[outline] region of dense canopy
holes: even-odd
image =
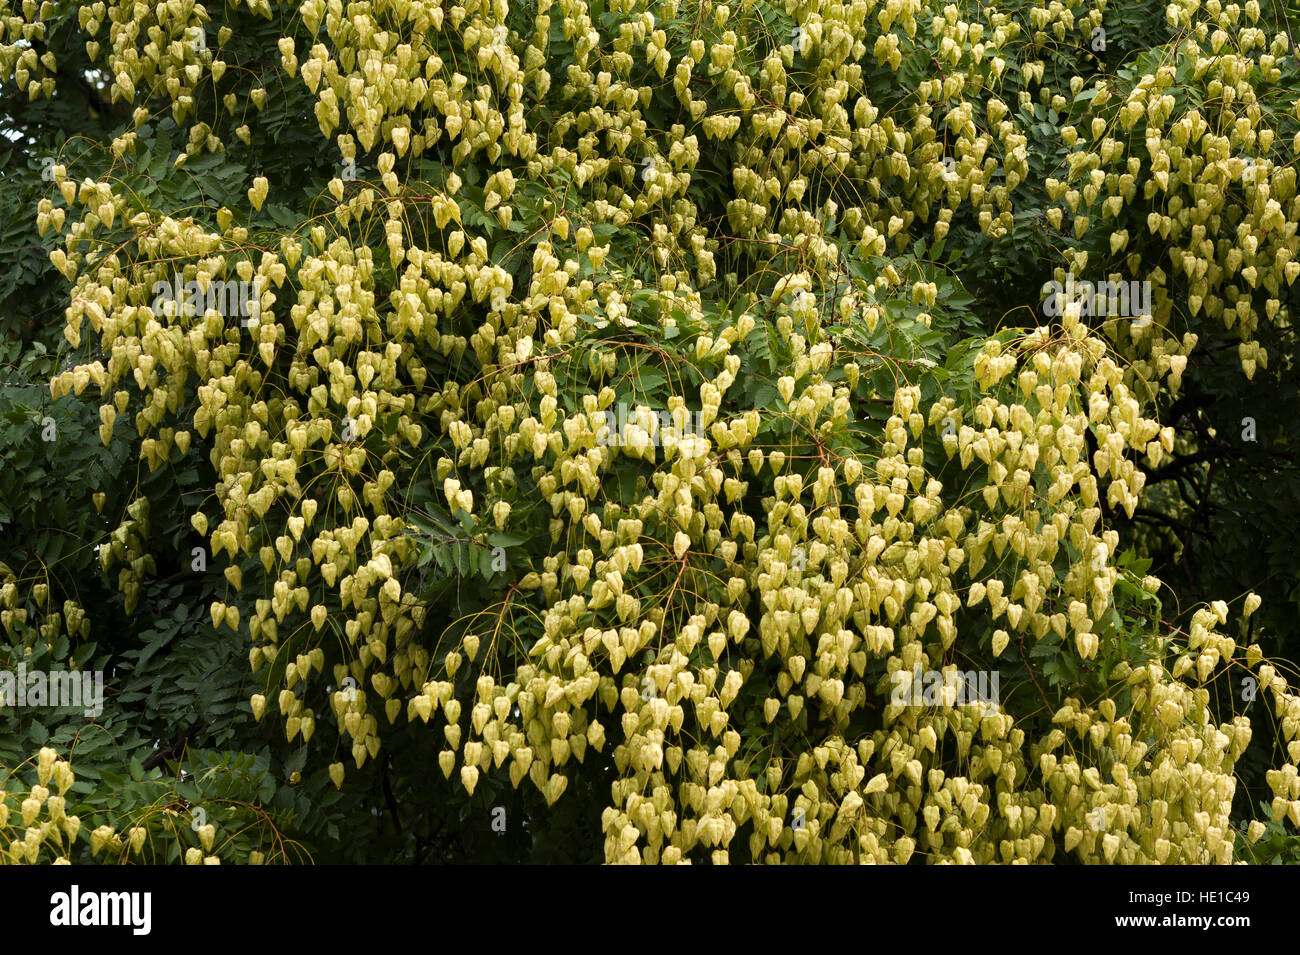
[[[1288,538],[1299,509],[1295,348],[1300,72],[1285,3],[869,0],[465,0],[21,2],[0,2],[1,315],[7,382],[0,386],[0,652],[6,671],[100,673],[102,712],[0,697],[0,851],[10,861],[481,861],[887,863],[1221,863],[1290,857],[1300,819],[1300,703],[1293,666],[1300,561]]]

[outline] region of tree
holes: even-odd
[[[1203,417],[1248,393],[1238,370],[1216,362],[1232,335],[1247,381],[1268,363],[1286,380],[1297,208],[1293,169],[1274,160],[1297,133],[1297,70],[1279,10],[1181,3],[1141,10],[1007,3],[970,22],[942,5],[480,1],[448,9],[426,2],[28,3],[0,17],[0,99],[12,121],[6,240],[48,249],[49,269],[30,256],[5,287],[10,356],[50,392],[3,390],[7,560],[0,570],[9,668],[105,672],[103,715],[23,711],[0,751],[11,770],[0,819],[11,860],[324,861],[1225,862],[1291,846],[1298,709],[1273,615],[1250,642],[1261,556],[1238,550],[1232,575],[1211,574],[1225,475],[1258,463]],[[1243,768],[1273,799],[1234,798]],[[1286,460],[1295,443],[1270,425],[1270,452]],[[1181,532],[1181,557],[1152,525]]]

